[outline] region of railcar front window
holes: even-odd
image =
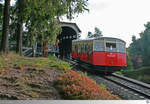
[[[104,51],[104,42],[95,42],[94,45],[94,51]]]
[[[76,44],[75,47],[75,51],[78,52],[78,48]]]
[[[106,51],[109,52],[116,52],[116,43],[106,43]]]
[[[125,53],[125,44],[123,43],[118,43],[117,46],[118,52],[123,53]]]

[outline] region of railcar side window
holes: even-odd
[[[84,44],[82,44],[81,47],[81,53],[85,52],[84,51]]]
[[[83,53],[85,53],[85,44],[83,44]]]
[[[94,51],[104,51],[104,42],[94,42]]]
[[[123,53],[125,53],[125,44],[123,43],[118,43],[117,46],[118,52]]]
[[[116,52],[116,43],[106,43],[106,51],[109,52]]]
[[[72,51],[74,51],[74,44],[72,44]]]
[[[88,51],[88,45],[86,43],[85,48],[85,53],[89,52]]]
[[[93,45],[91,43],[89,46],[89,53],[90,55],[93,51]]]
[[[81,46],[82,45],[78,44],[78,53],[82,52],[81,51]]]
[[[76,44],[75,47],[75,52],[78,52],[78,48]]]

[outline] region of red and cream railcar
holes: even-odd
[[[126,44],[123,40],[115,38],[107,37],[100,37],[102,38],[95,39],[77,40],[73,40],[72,43],[72,58],[78,60],[81,64],[85,64],[85,63],[89,65],[94,67],[94,69],[96,69],[100,71],[106,71],[110,72],[119,71],[121,69],[125,68],[127,66],[126,61],[126,53],[125,44]]]

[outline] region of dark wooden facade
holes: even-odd
[[[60,27],[61,25],[62,30],[61,34],[57,37],[59,40],[59,53],[61,57],[70,57],[72,52],[72,40],[77,39],[81,36],[79,35],[81,31],[78,26],[74,23],[65,22],[61,22]]]

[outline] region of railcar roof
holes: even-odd
[[[82,39],[73,40],[73,42],[83,41],[96,40],[106,40],[113,39],[121,41],[125,43],[127,43],[125,41],[118,38],[108,37],[101,37],[99,38],[94,39],[96,38],[94,38]]]

